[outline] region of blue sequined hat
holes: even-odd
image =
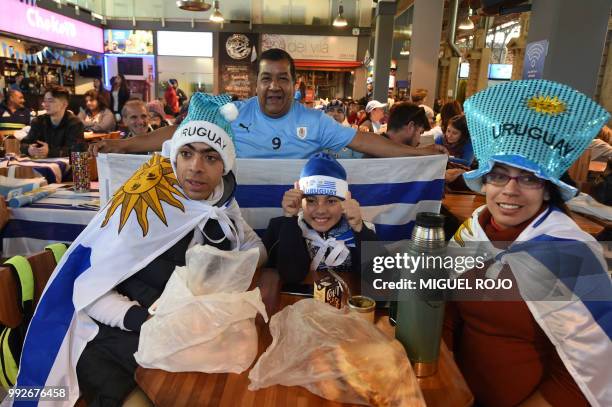
[[[601,128],[609,120],[610,114],[590,98],[566,85],[546,80],[519,80],[493,86],[474,95],[465,102],[464,108],[476,158],[480,167],[463,175],[467,185],[474,191],[480,191],[482,186],[482,177],[491,171],[495,163],[502,163],[532,172],[538,177],[549,181],[558,187],[564,200],[570,199],[576,194],[577,190],[559,179],[588,146]]]
[[[299,182],[300,189],[307,195],[325,195],[336,196],[344,200],[348,191],[347,175],[345,170],[339,162],[333,157],[323,152],[314,154],[307,162],[301,172]]]

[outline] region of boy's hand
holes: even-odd
[[[294,188],[286,191],[283,197],[282,203],[282,207],[284,216],[289,217],[297,216],[301,208],[301,204],[303,196],[303,192],[299,188],[299,182],[294,182]]]
[[[346,197],[345,201],[341,202],[343,209],[343,213],[352,229],[356,232],[361,232],[363,225],[359,203],[354,199],[353,200],[350,191],[348,191]]]

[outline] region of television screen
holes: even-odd
[[[139,76],[143,76],[143,63],[142,58],[134,57],[121,57],[117,58],[118,72],[124,75]]]
[[[153,32],[146,30],[112,30],[108,29],[104,31],[104,52],[111,54],[134,54],[153,55]]]
[[[92,78],[96,78],[101,79],[102,77],[102,67],[99,65],[91,65],[79,70],[79,75],[82,77]]]
[[[489,64],[489,71],[488,78],[494,80],[510,80],[512,76],[512,64]]]
[[[468,78],[470,66],[468,62],[465,62],[460,64],[459,74],[459,78]]]

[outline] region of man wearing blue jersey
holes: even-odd
[[[327,149],[338,151],[345,147],[377,157],[427,155],[447,152],[442,146],[435,145],[419,148],[398,144],[381,136],[341,126],[322,112],[305,107],[293,100],[295,73],[294,61],[286,51],[278,49],[271,49],[261,53],[257,83],[257,96],[241,102],[236,102],[239,112],[238,117],[232,124],[238,158],[307,158],[317,152]],[[150,133],[145,137],[136,137],[126,140],[104,140],[94,145],[93,152],[107,152],[130,153],[160,150],[163,142],[172,136],[176,126],[169,126]]]

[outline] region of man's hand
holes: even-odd
[[[444,154],[448,154],[448,151],[445,146],[441,145],[434,144],[430,144],[430,145],[422,147],[418,147],[417,149],[421,154],[419,155],[427,155]]]
[[[358,233],[362,230],[363,224],[359,203],[354,199],[352,199],[351,191],[347,191],[346,200],[341,203],[343,210],[344,215],[353,230]]]
[[[294,182],[294,188],[289,190],[285,192],[281,205],[283,210],[284,216],[289,217],[297,216],[301,208],[301,204],[303,196],[303,192],[299,188],[299,182]]]
[[[40,158],[44,158],[48,157],[49,149],[49,148],[48,144],[42,141],[38,141],[34,144],[29,145],[28,149],[28,153],[31,157]]]
[[[450,183],[454,181],[458,178],[464,173],[466,172],[465,170],[458,168],[450,168],[452,169],[447,169],[445,173],[445,179],[446,183]]]
[[[95,143],[90,144],[89,151],[90,155],[96,156],[100,153],[125,153],[125,140],[113,140],[109,139],[107,140],[101,140]]]

